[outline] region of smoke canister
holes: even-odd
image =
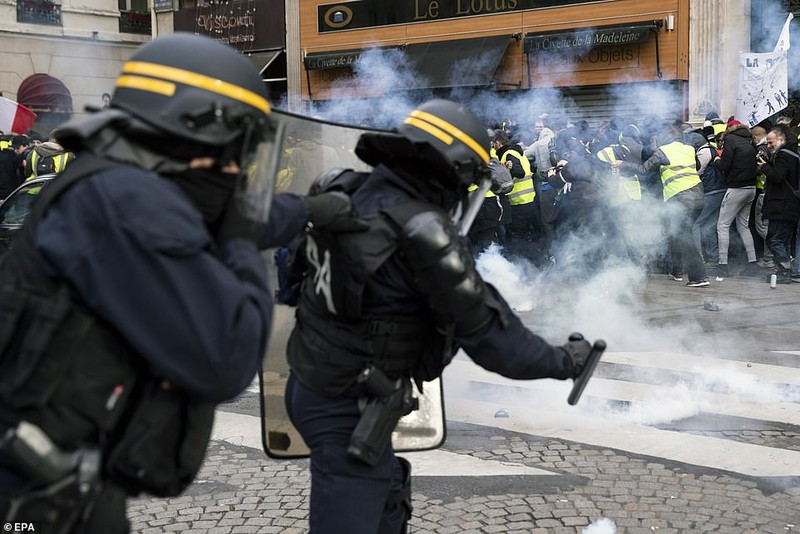
[[[776,274],[772,274],[770,278],[770,287],[772,288],[776,288],[777,282],[777,276]]]

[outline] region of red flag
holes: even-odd
[[[0,96],[0,130],[5,133],[12,133],[23,134],[29,131],[33,126],[37,115],[32,111],[24,106],[6,98]]]

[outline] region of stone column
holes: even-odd
[[[738,82],[738,70],[739,52],[750,52],[750,14],[751,0],[690,0],[689,57],[689,107],[690,123],[701,123],[709,110],[717,111],[724,120],[735,113]]]
[[[287,99],[288,111],[297,113],[300,112],[301,103],[302,69],[303,59],[300,47],[300,2],[293,0],[285,2],[286,26],[286,48],[287,70]]]

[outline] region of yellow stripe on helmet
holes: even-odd
[[[123,73],[136,74],[156,77],[213,92],[244,103],[256,108],[267,114],[271,109],[269,102],[263,97],[247,89],[218,79],[182,69],[146,62],[130,61],[123,66]]]
[[[453,137],[433,125],[418,119],[411,117],[409,117],[404,120],[404,124],[408,124],[424,131],[435,137],[447,145],[451,145],[455,141]]]
[[[175,92],[176,88],[175,84],[170,82],[149,78],[137,76],[124,75],[117,78],[116,86],[119,87],[142,90],[156,93],[167,96],[173,96]]]
[[[424,111],[415,110],[410,113],[410,117],[415,117],[423,120],[436,126],[454,137],[465,144],[482,159],[484,163],[488,163],[489,159],[488,151],[472,138],[462,131],[450,123],[442,119]]]

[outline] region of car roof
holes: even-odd
[[[35,178],[27,180],[21,184],[11,192],[8,196],[3,199],[0,199],[0,205],[13,196],[21,189],[29,187],[32,185],[43,184],[47,183],[51,181],[59,175],[52,173],[39,176]]]

